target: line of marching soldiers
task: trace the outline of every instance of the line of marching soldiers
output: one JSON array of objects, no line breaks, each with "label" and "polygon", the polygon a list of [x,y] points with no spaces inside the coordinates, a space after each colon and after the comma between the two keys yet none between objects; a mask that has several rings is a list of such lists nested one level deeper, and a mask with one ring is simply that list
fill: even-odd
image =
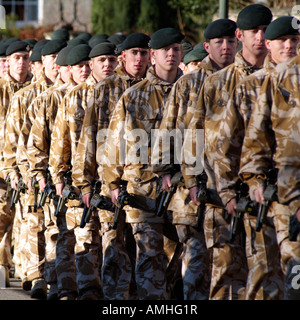
[{"label": "line of marching soldiers", "polygon": [[69,300],[78,299],[184,299],[188,300],[285,299],[299,299],[300,245],[300,205],[298,164],[299,136],[299,66],[298,45],[300,41],[297,18],[285,15],[274,20],[270,8],[255,3],[241,10],[236,21],[219,18],[208,25],[204,34],[206,39],[200,48],[189,48],[183,59],[183,50],[189,44],[175,28],[162,28],[149,36],[142,33],[110,36],[82,34],[71,40],[65,28],[53,32],[51,40],[42,40],[33,45],[29,40],[7,39],[0,42],[0,50],[4,52],[0,67],[9,66],[2,76],[0,89],[1,117],[1,154],[0,268],[5,271],[7,286],[12,262],[24,290],[30,290],[32,298]]}]

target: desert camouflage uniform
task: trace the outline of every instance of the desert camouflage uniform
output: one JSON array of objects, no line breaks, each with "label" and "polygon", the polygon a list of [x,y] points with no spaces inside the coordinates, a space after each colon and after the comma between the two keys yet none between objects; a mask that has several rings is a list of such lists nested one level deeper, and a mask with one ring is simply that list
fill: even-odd
[{"label": "desert camouflage uniform", "polygon": [[[28,177],[36,177],[37,182],[43,177],[47,178],[49,152],[50,150],[50,138],[58,107],[66,94],[76,84],[71,80],[67,83],[63,83],[58,76],[58,78],[54,85],[45,91],[34,100],[28,110],[34,110],[35,116],[33,123],[32,119],[28,119],[28,128],[31,127],[27,143],[26,156],[23,160],[28,160],[29,167],[28,170]],[[58,282],[57,281],[55,266],[56,248],[56,242],[58,234],[58,230],[56,218],[54,214],[57,202],[56,199],[52,200],[47,199],[47,200],[43,208],[43,217],[45,229],[45,260],[44,277],[46,282],[50,284]]]},{"label": "desert camouflage uniform", "polygon": [[[115,74],[99,82],[95,87],[88,103],[88,112],[85,113],[80,140],[79,140],[73,168],[73,174],[74,184],[81,189],[82,194],[92,193],[91,185],[97,175],[102,183],[101,194],[110,198],[110,190],[103,180],[102,167],[102,159],[104,151],[104,140],[100,133],[107,129],[110,121],[111,115],[119,99],[124,91],[132,85],[140,81],[142,79],[135,79],[130,77],[126,72],[123,65],[119,65],[115,70]],[[125,248],[124,241],[123,232],[125,220],[122,215],[116,231],[110,227],[113,220],[113,213],[105,210],[99,210],[99,217],[101,225],[103,261],[101,271],[104,298],[109,300],[116,299],[128,299],[132,268],[128,254]]]},{"label": "desert camouflage uniform", "polygon": [[[151,130],[159,128],[164,110],[164,105],[170,93],[173,84],[160,80],[155,74],[154,69],[150,66],[145,79],[125,91],[113,112],[109,126],[110,131],[105,146],[105,160],[110,159],[103,166],[103,173],[104,181],[108,183],[110,190],[118,188],[121,184],[121,179],[128,181],[127,191],[132,194],[139,195],[148,200],[155,200],[158,184],[157,176],[150,168],[151,137]],[[125,205],[126,215],[126,221],[131,224],[136,243],[137,254],[135,270],[137,289],[139,299],[166,299],[166,280],[165,276],[166,262],[163,247],[163,218],[157,216],[155,211],[137,209]],[[122,166],[122,158],[125,149],[130,152],[126,157],[126,161]],[[142,136],[141,142],[136,145],[135,132]],[[115,159],[110,157],[116,153]],[[131,160],[131,156],[139,158]],[[178,77],[183,73],[179,72]],[[114,161],[111,165],[110,160]]]},{"label": "desert camouflage uniform", "polygon": [[13,229],[13,222],[15,213],[17,217],[21,214],[19,205],[16,206],[15,211],[10,210],[9,207],[11,197],[11,193],[6,200],[6,186],[2,169],[4,166],[4,159],[3,155],[6,120],[11,105],[10,103],[15,92],[29,85],[32,75],[29,73],[24,83],[18,83],[14,81],[8,73],[0,82],[0,136],[2,137],[0,141],[0,265],[3,265],[10,269],[12,265],[11,250],[11,241],[12,233],[13,231],[14,245],[14,262],[19,268],[20,264],[19,245],[18,247],[20,233],[17,231],[19,228],[19,224],[15,223]]},{"label": "desert camouflage uniform", "polygon": [[[218,187],[222,194],[231,192],[234,188],[234,184],[238,175],[241,154],[241,150],[245,132],[251,115],[252,110],[257,101],[263,81],[269,74],[274,73],[275,66],[269,54],[264,61],[264,68],[245,78],[239,83],[233,91],[225,112],[224,118],[220,128],[219,148],[215,160],[216,165],[221,173],[222,178],[218,182]],[[246,251],[248,266],[249,270],[245,295],[245,299],[256,299],[260,300],[273,299],[280,299],[283,295],[283,277],[280,264],[279,249],[276,240],[275,230],[271,221],[264,225],[260,232],[255,231],[257,217],[246,212],[244,215],[244,225],[246,233]],[[250,193],[251,198],[254,199],[251,191]]]},{"label": "desert camouflage uniform", "polygon": [[[179,186],[174,195],[168,208],[170,211],[172,223],[176,226],[179,241],[184,244],[182,258],[182,270],[184,299],[201,300],[208,298],[210,277],[209,274],[209,253],[206,247],[203,231],[197,231],[196,228],[198,220],[196,206],[190,202],[186,205],[185,201],[189,194],[189,190],[183,186]],[[174,129],[180,130],[182,137],[184,136],[184,130],[188,128],[191,120],[195,112],[195,108],[202,85],[206,77],[216,71],[213,67],[208,56],[201,63],[199,69],[181,77],[174,85],[167,103],[165,107],[165,113],[160,128],[162,132],[167,129],[169,133]],[[153,170],[168,173],[173,167],[174,159],[172,159],[174,151],[173,139],[165,146],[164,151],[171,156],[170,162],[172,167],[166,165],[165,167],[155,166]],[[187,177],[183,169],[183,176]],[[160,147],[155,145],[154,150]]]},{"label": "desert camouflage uniform", "polygon": [[[205,170],[208,176],[208,188],[217,189],[221,197],[224,204],[236,195],[233,189],[233,195],[218,188],[223,179],[223,175],[227,174],[216,160],[218,155],[219,141],[223,137],[220,133],[220,126],[231,94],[238,82],[247,76],[258,70],[258,68],[248,65],[242,56],[242,50],[236,54],[234,63],[207,78],[201,90],[199,102],[205,110],[205,151],[204,162]],[[204,224],[206,237],[206,241],[208,248],[212,248],[213,254],[210,299],[243,299],[246,285],[247,275],[247,264],[244,249],[240,235],[236,236],[234,241],[230,244],[229,237],[230,226],[223,209],[207,206]],[[234,183],[237,177],[233,175]]]},{"label": "desert camouflage uniform", "polygon": [[[22,131],[25,117],[30,104],[35,98],[50,86],[47,82],[44,72],[42,72],[38,80],[25,88],[19,91],[14,95],[10,111],[7,120],[4,152],[5,162],[5,166],[4,170],[7,175],[8,173],[12,181],[21,171],[25,184],[28,178],[26,169],[20,163],[20,169],[17,158],[19,154],[18,141]],[[30,282],[35,279],[43,277],[44,257],[44,234],[43,236],[44,227],[42,221],[39,217],[43,214],[41,209],[37,209],[37,213],[33,213],[33,199],[34,197],[32,193],[26,192],[24,198],[21,232],[22,236],[27,235],[26,245],[24,249],[22,268],[24,275],[22,282],[26,281]],[[24,139],[23,142],[27,143]]]},{"label": "desert camouflage uniform", "polygon": [[297,273],[292,269],[300,263],[300,241],[293,242],[288,240],[289,234],[288,228],[290,216],[296,212],[299,207],[298,168],[298,162],[297,151],[299,147],[298,130],[299,117],[298,106],[300,102],[299,93],[299,55],[289,62],[281,64],[276,67],[276,74],[267,76],[262,86],[251,116],[245,135],[242,151],[240,174],[247,182],[252,190],[264,185],[266,171],[272,166],[278,168],[278,199],[281,204],[273,201],[268,212],[267,222],[275,229],[280,252],[280,261],[285,278],[284,285],[284,299],[300,299],[300,291],[293,286],[293,279]]},{"label": "desert camouflage uniform", "polygon": [[[59,236],[57,243],[56,260],[56,265],[58,284],[59,297],[67,296],[73,298],[77,296],[82,297],[86,294],[91,294],[99,298],[101,295],[101,289],[99,271],[99,248],[100,244],[99,231],[99,227],[95,216],[91,220],[84,228],[79,228],[83,209],[78,200],[69,200],[67,204],[68,208],[66,213],[65,220],[61,225]],[[96,81],[91,74],[85,83],[74,87],[63,100],[58,110],[54,127],[52,132],[49,163],[54,185],[63,182],[64,173],[74,164],[77,151],[77,146],[81,131],[85,110],[87,110],[87,102],[89,99]],[[77,278],[77,288],[76,286],[75,275]]]}]

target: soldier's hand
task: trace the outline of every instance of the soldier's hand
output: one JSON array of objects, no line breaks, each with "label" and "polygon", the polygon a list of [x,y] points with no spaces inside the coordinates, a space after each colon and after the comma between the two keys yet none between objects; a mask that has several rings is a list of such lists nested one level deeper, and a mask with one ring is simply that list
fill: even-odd
[{"label": "soldier's hand", "polygon": [[27,181],[28,191],[33,193],[34,191],[34,189],[32,187],[32,179],[30,179]]},{"label": "soldier's hand", "polygon": [[16,190],[18,189],[19,176],[16,176],[11,182],[11,187]]},{"label": "soldier's hand", "polygon": [[195,204],[197,206],[201,205],[200,204],[200,200],[199,202],[196,198],[198,192],[198,188],[199,187],[195,186],[193,187],[192,187],[189,189],[190,197],[194,205]]},{"label": "soldier's hand", "polygon": [[162,178],[162,190],[164,190],[168,192],[170,190],[168,189],[172,187],[171,179],[171,175],[167,174],[168,175],[164,175]]},{"label": "soldier's hand", "polygon": [[264,194],[264,188],[261,186],[254,190],[254,194],[256,202],[263,204],[264,202],[264,197],[263,192]]},{"label": "soldier's hand", "polygon": [[58,196],[62,196],[62,192],[64,185],[64,183],[58,183],[55,185],[56,189],[56,193]]},{"label": "soldier's hand", "polygon": [[296,216],[299,223],[300,221],[300,208],[299,208],[296,213]]},{"label": "soldier's hand", "polygon": [[90,206],[91,193],[87,193],[87,194],[82,195],[82,200],[83,204],[87,206],[87,207],[91,207]]},{"label": "soldier's hand", "polygon": [[41,192],[45,192],[44,191],[46,184],[46,178],[41,178],[38,183],[39,183],[39,188]]},{"label": "soldier's hand", "polygon": [[236,209],[237,205],[236,198],[232,198],[226,205],[226,207],[228,214],[230,214],[236,216]]},{"label": "soldier's hand", "polygon": [[111,190],[111,199],[113,203],[117,206],[118,206],[118,204],[117,200],[120,193],[120,188],[115,188],[117,189]]}]

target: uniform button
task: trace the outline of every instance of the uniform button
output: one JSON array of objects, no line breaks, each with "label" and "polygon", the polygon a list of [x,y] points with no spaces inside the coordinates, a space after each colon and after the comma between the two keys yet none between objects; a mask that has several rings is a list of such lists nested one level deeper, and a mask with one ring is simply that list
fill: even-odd
[{"label": "uniform button", "polygon": [[137,177],[136,178],[135,176],[134,181],[138,183],[139,182],[141,182],[141,179]]},{"label": "uniform button", "polygon": [[295,100],[291,100],[290,102],[289,100],[289,105],[293,107],[293,106],[297,105],[296,104]]},{"label": "uniform button", "polygon": [[218,107],[219,106],[222,106],[223,104],[223,102],[220,98],[217,102]]},{"label": "uniform button", "polygon": [[145,119],[143,118],[145,117],[141,114],[137,117],[141,120]]}]

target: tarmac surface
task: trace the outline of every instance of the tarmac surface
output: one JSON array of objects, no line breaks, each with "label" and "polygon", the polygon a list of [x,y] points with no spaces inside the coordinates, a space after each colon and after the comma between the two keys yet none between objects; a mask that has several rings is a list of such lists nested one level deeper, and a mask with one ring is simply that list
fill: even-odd
[{"label": "tarmac surface", "polygon": [[0,288],[0,300],[37,300],[30,297],[30,291],[26,291],[22,289],[21,284],[21,280],[19,279],[14,278],[10,278],[10,286],[5,288]]}]

